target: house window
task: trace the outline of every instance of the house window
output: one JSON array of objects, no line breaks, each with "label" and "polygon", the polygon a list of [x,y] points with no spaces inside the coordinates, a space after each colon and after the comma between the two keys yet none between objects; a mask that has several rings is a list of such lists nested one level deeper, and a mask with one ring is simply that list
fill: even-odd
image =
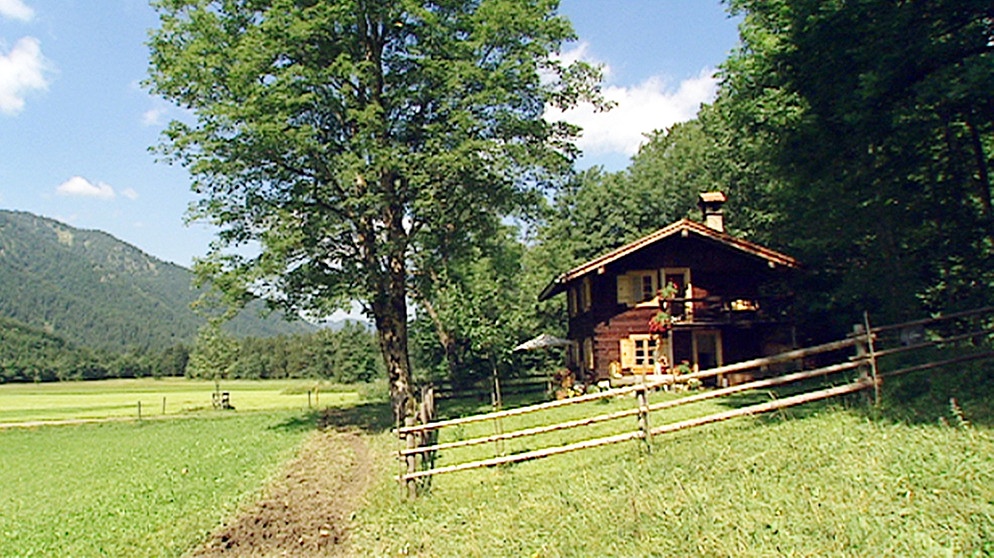
[{"label": "house window", "polygon": [[633,339],[634,345],[633,366],[637,368],[650,367],[654,366],[655,362],[655,352],[658,341],[654,338]]},{"label": "house window", "polygon": [[638,276],[640,283],[638,286],[639,290],[637,292],[639,296],[638,300],[641,302],[652,299],[655,295],[656,290],[655,285],[656,281],[654,275],[645,274]]},{"label": "house window", "polygon": [[633,271],[617,277],[617,295],[618,303],[633,306],[639,303],[651,300],[655,297],[658,289],[658,273],[655,271]]},{"label": "house window", "polygon": [[590,310],[592,305],[592,292],[591,279],[586,276],[580,283],[570,288],[567,293],[569,317],[574,317],[580,313],[585,312]]},{"label": "house window", "polygon": [[621,365],[622,369],[638,374],[648,374],[656,372],[656,363],[664,364],[667,360],[667,344],[666,339],[661,339],[654,335],[636,334],[620,340]]}]

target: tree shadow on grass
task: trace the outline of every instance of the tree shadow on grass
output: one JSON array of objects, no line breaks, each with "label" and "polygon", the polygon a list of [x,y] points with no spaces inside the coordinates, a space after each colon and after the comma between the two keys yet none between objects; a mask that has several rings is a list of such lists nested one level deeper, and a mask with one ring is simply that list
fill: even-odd
[{"label": "tree shadow on grass", "polygon": [[[345,407],[332,407],[321,410],[314,410],[288,419],[271,427],[272,429],[293,432],[317,429],[357,429],[369,434],[379,434],[395,427],[393,413],[389,401],[373,401]],[[438,412],[440,420],[484,413],[493,412],[493,408],[489,401],[473,397],[454,399],[445,399],[438,402]],[[545,401],[545,394],[512,395],[504,399],[504,408],[514,408]]]},{"label": "tree shadow on grass", "polygon": [[320,410],[312,410],[302,414],[291,417],[268,428],[286,432],[297,432],[320,429],[342,429],[346,430],[357,429],[369,434],[377,434],[388,430],[394,427],[391,405],[387,402],[366,402],[346,407],[331,407]]},{"label": "tree shadow on grass", "polygon": [[[758,415],[756,420],[769,421],[806,418],[831,410],[845,409],[871,420],[920,425],[929,424],[946,424],[956,426],[968,424],[994,428],[994,364],[989,362],[962,366],[953,369],[920,371],[884,380],[877,403],[872,388],[864,391],[807,403]],[[740,408],[846,383],[855,378],[835,377],[828,381],[812,381],[732,395],[719,400],[720,404],[732,409]]]},{"label": "tree shadow on grass", "polygon": [[318,422],[321,411],[310,411],[305,414],[289,418],[268,428],[271,430],[276,430],[286,432],[298,432],[312,430],[318,427]]},{"label": "tree shadow on grass", "polygon": [[378,434],[389,430],[394,427],[394,421],[393,412],[389,401],[374,401],[361,403],[353,406],[328,408],[319,412],[316,423],[318,428],[351,429],[358,429],[369,434]]},{"label": "tree shadow on grass", "polygon": [[880,391],[880,404],[866,412],[871,418],[911,424],[946,424],[956,426],[972,425],[994,427],[994,360],[920,371],[885,379]]}]

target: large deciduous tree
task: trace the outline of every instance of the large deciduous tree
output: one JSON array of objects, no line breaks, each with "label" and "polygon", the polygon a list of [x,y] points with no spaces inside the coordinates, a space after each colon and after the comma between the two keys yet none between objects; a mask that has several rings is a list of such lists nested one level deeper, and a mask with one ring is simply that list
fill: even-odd
[{"label": "large deciduous tree", "polygon": [[[207,220],[220,228],[218,239],[200,268],[230,293],[259,296],[290,311],[323,314],[357,299],[374,320],[390,383],[395,416],[402,420],[411,394],[407,327],[409,294],[426,267],[444,265],[447,253],[458,253],[495,225],[495,219],[528,202],[529,195],[568,169],[576,128],[542,120],[547,105],[566,106],[597,97],[598,71],[583,63],[564,64],[555,56],[564,42],[573,38],[570,23],[556,14],[558,0],[156,0],[161,26],[151,34],[150,90],[188,109],[190,117],[170,124],[160,151],[190,170],[199,200],[191,210],[191,218]],[[255,256],[231,248],[248,243],[258,249]]]}]

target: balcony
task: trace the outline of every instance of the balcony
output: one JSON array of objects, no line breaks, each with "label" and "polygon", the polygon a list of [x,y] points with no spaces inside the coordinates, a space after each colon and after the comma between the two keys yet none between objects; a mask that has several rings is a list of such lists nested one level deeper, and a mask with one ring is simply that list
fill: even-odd
[{"label": "balcony", "polygon": [[780,323],[789,321],[791,301],[789,297],[744,297],[708,296],[701,298],[682,298],[676,297],[660,301],[659,308],[671,315],[675,326],[686,325],[712,325],[742,323]]}]

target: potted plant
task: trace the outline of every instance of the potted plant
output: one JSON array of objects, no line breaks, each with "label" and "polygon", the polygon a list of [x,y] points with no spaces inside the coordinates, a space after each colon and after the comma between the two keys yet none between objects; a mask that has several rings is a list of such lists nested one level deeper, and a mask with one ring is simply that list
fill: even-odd
[{"label": "potted plant", "polygon": [[660,309],[650,320],[648,326],[650,333],[662,334],[666,334],[672,327],[673,318],[669,311],[671,301],[677,293],[678,289],[674,283],[671,282],[658,291]]}]

